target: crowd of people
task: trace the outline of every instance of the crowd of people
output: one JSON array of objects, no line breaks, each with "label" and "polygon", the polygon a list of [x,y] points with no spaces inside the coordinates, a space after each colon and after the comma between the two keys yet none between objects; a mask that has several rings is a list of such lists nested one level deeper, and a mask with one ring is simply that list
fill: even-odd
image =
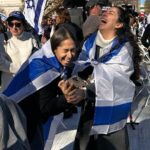
[{"label": "crowd of people", "polygon": [[[0,143],[0,149],[5,149],[20,150],[24,149],[29,150],[44,150],[44,140],[43,125],[48,121],[50,117],[64,112],[64,118],[71,117],[73,112],[77,112],[77,107],[81,107],[81,114],[74,146],[74,150],[113,150],[128,150],[129,146],[129,142],[126,123],[131,108],[135,93],[135,87],[140,75],[140,52],[138,44],[139,38],[144,45],[150,52],[150,24],[147,24],[146,19],[142,17],[137,18],[137,14],[119,6],[112,6],[104,10],[103,8],[104,4],[96,0],[92,0],[86,3],[87,11],[87,16],[81,27],[71,20],[71,16],[68,9],[64,7],[57,8],[50,16],[44,16],[41,24],[43,31],[43,35],[37,35],[34,30],[26,21],[25,17],[21,11],[14,11],[9,14],[5,25],[0,21],[0,59],[1,83],[0,106],[1,107],[0,118],[4,120],[0,133],[2,139]],[[73,77],[78,77],[74,81]],[[11,139],[12,135],[15,140]]]}]

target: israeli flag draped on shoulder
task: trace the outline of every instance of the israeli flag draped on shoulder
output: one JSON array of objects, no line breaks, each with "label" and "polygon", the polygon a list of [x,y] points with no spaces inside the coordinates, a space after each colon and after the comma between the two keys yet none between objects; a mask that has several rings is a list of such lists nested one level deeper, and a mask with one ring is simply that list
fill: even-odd
[{"label": "israeli flag draped on shoulder", "polygon": [[3,92],[4,95],[8,97],[14,101],[18,103],[19,102],[36,91],[49,84],[50,83],[61,74],[62,68],[60,64],[53,53],[51,49],[50,40],[48,40],[42,47],[42,48],[33,54],[29,59],[29,60],[24,63],[17,74],[15,76],[8,86]]},{"label": "israeli flag draped on shoulder", "polygon": [[133,83],[130,79],[130,77],[134,70],[132,58],[132,48],[128,41],[126,41],[120,45],[117,38],[114,39],[112,43],[111,43],[106,47],[100,49],[100,54],[102,51],[102,55],[96,61],[95,58],[96,45],[95,40],[98,33],[94,33],[93,35],[88,38],[85,42],[81,53],[79,57],[78,61],[75,66],[74,73],[76,74],[81,71],[88,66],[91,65],[94,67],[94,71],[93,71],[95,83],[96,93],[95,111],[94,116],[93,124],[90,134],[107,134],[121,129],[125,126],[129,111],[130,111],[131,105],[134,95],[135,87]]},{"label": "israeli flag draped on shoulder", "polygon": [[24,3],[24,14],[26,19],[31,26],[35,29],[36,33],[40,34],[44,32],[43,31],[41,27],[42,18],[43,16],[44,10],[46,3],[47,0],[25,0]]},{"label": "israeli flag draped on shoulder", "polygon": [[[42,47],[42,48],[34,53],[29,59],[29,60],[24,63],[18,72],[8,86],[3,92],[0,97],[7,97],[12,100],[18,103],[19,102],[28,96],[32,94],[38,90],[46,86],[63,73],[63,69],[53,53],[51,49],[50,40],[48,40]],[[44,150],[47,150],[51,148],[53,143],[54,138],[58,127],[61,123],[63,118],[63,114],[62,113],[58,115],[53,117],[50,117],[48,121],[43,125],[44,135],[45,145]]]}]

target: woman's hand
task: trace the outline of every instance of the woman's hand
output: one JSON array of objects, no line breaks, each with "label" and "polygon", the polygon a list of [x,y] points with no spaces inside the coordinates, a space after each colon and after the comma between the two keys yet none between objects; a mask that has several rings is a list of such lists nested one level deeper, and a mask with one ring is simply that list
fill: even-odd
[{"label": "woman's hand", "polygon": [[71,93],[74,88],[75,90],[75,86],[71,83],[66,80],[61,80],[58,84],[58,86],[62,91],[64,95],[66,95],[70,94],[70,91]]},{"label": "woman's hand", "polygon": [[74,89],[73,91],[72,89],[72,93],[71,91],[69,97],[68,95],[66,99],[68,103],[76,104],[83,100],[84,100],[85,96],[85,91],[82,89]]},{"label": "woman's hand", "polygon": [[62,91],[68,103],[76,104],[78,103],[85,98],[85,91],[82,89],[78,89],[71,83],[66,80],[67,81],[61,80],[58,85],[58,86]]}]

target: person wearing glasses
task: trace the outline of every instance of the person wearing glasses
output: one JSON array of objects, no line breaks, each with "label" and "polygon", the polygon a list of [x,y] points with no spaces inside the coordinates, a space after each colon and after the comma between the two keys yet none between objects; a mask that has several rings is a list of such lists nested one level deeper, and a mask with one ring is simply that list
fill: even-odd
[{"label": "person wearing glasses", "polygon": [[24,15],[19,11],[14,11],[10,13],[8,19],[7,17],[8,32],[4,33],[5,34],[0,34],[0,61],[1,81],[1,87],[3,91],[6,88],[10,81],[19,69],[22,64],[27,60],[34,50],[38,48],[38,45],[36,41],[31,32],[27,32],[26,33],[25,28],[27,24]]}]

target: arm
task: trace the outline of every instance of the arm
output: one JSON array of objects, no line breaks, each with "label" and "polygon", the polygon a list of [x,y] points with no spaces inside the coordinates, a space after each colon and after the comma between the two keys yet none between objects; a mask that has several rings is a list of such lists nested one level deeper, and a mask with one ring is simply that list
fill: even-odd
[{"label": "arm", "polygon": [[74,82],[70,82],[69,80],[64,81],[63,79],[62,81],[60,81],[58,85],[62,91],[65,97],[67,102],[73,104],[78,104],[80,105],[83,101],[84,100],[91,102],[94,102],[95,100],[95,85],[96,84],[92,83],[89,84],[85,86],[87,87],[76,87],[74,84],[75,80]]},{"label": "arm", "polygon": [[68,104],[65,98],[61,93],[60,89],[58,87],[59,78],[56,79],[48,85],[41,89],[36,93],[36,95],[39,101],[39,105],[42,116],[42,117],[45,121],[49,116],[58,114],[62,112],[67,108],[71,106],[71,104]]}]

